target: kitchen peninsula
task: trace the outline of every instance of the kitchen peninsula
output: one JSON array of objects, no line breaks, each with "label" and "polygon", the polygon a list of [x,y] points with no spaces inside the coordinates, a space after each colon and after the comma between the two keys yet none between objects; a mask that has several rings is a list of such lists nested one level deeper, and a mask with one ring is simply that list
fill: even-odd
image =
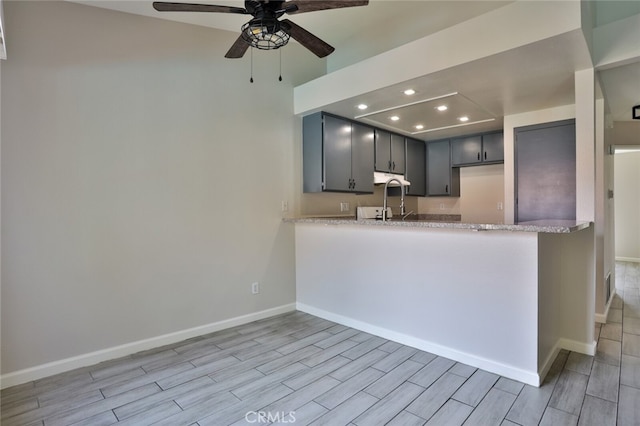
[{"label": "kitchen peninsula", "polygon": [[594,237],[593,224],[567,221],[540,221],[516,224],[481,224],[454,222],[356,220],[352,218],[301,218],[284,220],[295,225],[297,309],[538,387],[559,350],[566,349],[593,355],[595,351],[594,334],[594,294],[592,286],[595,262],[588,248]]}]

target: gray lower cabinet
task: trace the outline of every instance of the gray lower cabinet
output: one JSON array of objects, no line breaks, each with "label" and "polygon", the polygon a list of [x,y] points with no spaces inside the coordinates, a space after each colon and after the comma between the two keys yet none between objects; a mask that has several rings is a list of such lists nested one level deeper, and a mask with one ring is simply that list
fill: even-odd
[{"label": "gray lower cabinet", "polygon": [[459,168],[452,168],[451,161],[450,140],[445,140],[427,142],[427,196],[460,196]]},{"label": "gray lower cabinet", "polygon": [[485,164],[494,163],[499,163],[504,161],[504,145],[502,132],[496,132],[477,135],[467,136],[451,139],[451,162],[453,167]]},{"label": "gray lower cabinet", "polygon": [[404,136],[399,135],[380,129],[375,129],[375,171],[400,174],[405,174],[405,140]]},{"label": "gray lower cabinet", "polygon": [[426,147],[425,142],[418,140],[406,138],[406,148],[405,177],[410,183],[406,191],[406,195],[417,196],[426,196]]},{"label": "gray lower cabinet", "polygon": [[370,127],[339,117],[319,112],[303,118],[303,191],[307,193],[312,192],[340,192],[373,193],[374,145],[374,129]]}]

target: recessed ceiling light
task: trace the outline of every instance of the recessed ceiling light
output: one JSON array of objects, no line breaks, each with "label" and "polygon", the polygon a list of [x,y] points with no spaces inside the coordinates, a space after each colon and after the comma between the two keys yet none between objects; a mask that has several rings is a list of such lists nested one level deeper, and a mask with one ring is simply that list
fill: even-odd
[{"label": "recessed ceiling light", "polygon": [[445,105],[440,105],[435,108],[439,111],[445,111],[449,108]]},{"label": "recessed ceiling light", "polygon": [[369,107],[365,104],[359,104],[357,107],[358,109],[363,110],[367,109]]},{"label": "recessed ceiling light", "polygon": [[391,115],[390,120],[394,121],[398,121],[400,119],[399,116],[392,116]]},{"label": "recessed ceiling light", "polygon": [[462,122],[465,122],[469,120],[469,117],[465,116],[460,116],[462,117],[458,117],[458,120]]},{"label": "recessed ceiling light", "polygon": [[422,130],[424,127],[423,125],[419,124],[414,127],[418,130]]},{"label": "recessed ceiling light", "polygon": [[414,95],[416,93],[414,89],[408,89],[404,91],[404,94],[410,96],[410,95]]}]

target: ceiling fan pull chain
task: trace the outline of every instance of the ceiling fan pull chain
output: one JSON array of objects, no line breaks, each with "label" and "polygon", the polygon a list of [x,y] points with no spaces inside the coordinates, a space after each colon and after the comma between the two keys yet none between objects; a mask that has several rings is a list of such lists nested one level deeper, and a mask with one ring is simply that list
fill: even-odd
[{"label": "ceiling fan pull chain", "polygon": [[279,67],[280,65],[279,74],[279,80],[281,83],[282,79],[282,51],[281,49],[277,49],[279,50]]},{"label": "ceiling fan pull chain", "polygon": [[251,65],[250,76],[250,83],[252,83],[254,82],[253,75],[253,50],[251,47],[250,60]]}]

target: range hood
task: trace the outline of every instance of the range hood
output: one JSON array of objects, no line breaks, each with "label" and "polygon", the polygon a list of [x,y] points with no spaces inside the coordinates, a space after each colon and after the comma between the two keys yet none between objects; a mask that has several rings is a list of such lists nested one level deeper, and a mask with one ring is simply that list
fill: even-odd
[{"label": "range hood", "polygon": [[[402,174],[397,174],[381,172],[374,172],[374,185],[381,185],[386,184],[389,180],[394,178],[399,180],[402,184],[406,186],[410,185],[410,182],[406,180]],[[389,185],[389,187],[396,187],[400,186],[397,181],[392,181]]]}]

